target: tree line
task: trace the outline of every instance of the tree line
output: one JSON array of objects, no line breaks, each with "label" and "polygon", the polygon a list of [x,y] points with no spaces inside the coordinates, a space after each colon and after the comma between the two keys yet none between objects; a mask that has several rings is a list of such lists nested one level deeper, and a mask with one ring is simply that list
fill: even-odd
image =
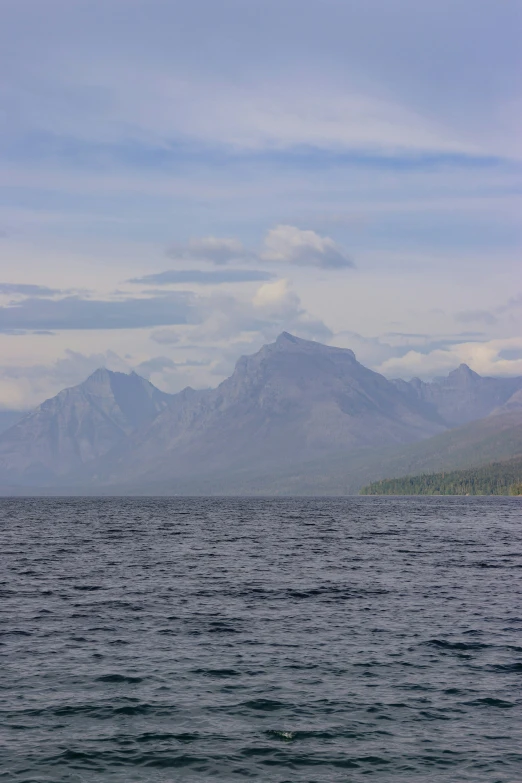
[{"label": "tree line", "polygon": [[501,462],[496,462],[470,469],[402,477],[394,479],[386,479],[374,482],[362,488],[359,494],[368,495],[515,495],[522,496],[522,456]]}]

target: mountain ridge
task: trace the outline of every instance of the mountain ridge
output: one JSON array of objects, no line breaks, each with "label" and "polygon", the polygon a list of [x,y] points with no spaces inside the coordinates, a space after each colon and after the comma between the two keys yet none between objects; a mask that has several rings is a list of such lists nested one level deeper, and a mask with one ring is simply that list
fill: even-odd
[{"label": "mountain ridge", "polygon": [[[299,475],[311,465],[310,480],[318,485],[317,475],[324,476],[329,464],[341,472],[344,455],[346,471],[353,470],[353,481],[348,475],[344,486],[354,487],[355,476],[365,472],[362,482],[373,479],[388,452],[396,453],[399,464],[407,462],[409,450],[421,459],[423,443],[427,444],[426,459],[436,462],[438,437],[443,439],[440,449],[445,453],[455,427],[464,427],[481,418],[492,420],[483,425],[485,441],[505,432],[505,416],[517,419],[522,406],[522,378],[483,378],[465,365],[432,382],[390,380],[359,363],[352,350],[308,341],[285,332],[254,354],[239,358],[231,376],[213,389],[196,390],[189,387],[169,396],[132,371],[129,375],[99,368],[78,386],[66,389],[44,403],[0,436],[0,484],[49,485],[57,481],[102,492],[112,486],[131,491],[137,486],[175,487],[206,485],[238,486],[245,477],[265,476],[277,486],[284,475]],[[466,439],[471,436],[465,431],[454,437]]]},{"label": "mountain ridge", "polygon": [[445,424],[450,428],[483,418],[507,403],[510,398],[522,389],[522,377],[509,378],[481,376],[472,370],[464,363],[443,378],[437,378],[427,383],[417,378],[406,381],[399,379],[392,381],[405,393],[413,396],[435,407]]},{"label": "mountain ridge", "polygon": [[[111,467],[103,471],[107,481],[119,482],[125,476],[136,476],[145,464],[151,478],[186,475],[195,470],[243,469],[248,461],[262,469],[316,456],[342,446],[377,446],[383,442],[404,443],[428,436],[444,428],[434,413],[427,411],[421,401],[408,402],[387,379],[358,363],[352,350],[322,345],[283,333],[275,342],[263,347],[254,355],[239,358],[233,373],[215,389],[202,392],[178,405],[177,401],[152,423],[150,430],[138,433],[123,455],[111,454]],[[160,442],[160,454],[155,453]]]},{"label": "mountain ridge", "polygon": [[64,476],[111,450],[119,441],[127,438],[134,430],[143,425],[167,405],[170,397],[136,374],[129,375],[99,368],[80,384],[63,390],[27,414],[0,436],[0,472],[9,478],[47,481]]}]

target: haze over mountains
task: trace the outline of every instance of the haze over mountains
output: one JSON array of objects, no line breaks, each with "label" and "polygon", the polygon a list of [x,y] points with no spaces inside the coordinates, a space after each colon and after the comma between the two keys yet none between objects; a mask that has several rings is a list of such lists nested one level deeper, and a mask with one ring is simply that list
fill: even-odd
[{"label": "haze over mountains", "polygon": [[215,389],[197,391],[188,388],[176,395],[165,394],[134,373],[127,375],[100,368],[81,384],[58,394],[0,435],[0,483],[4,492],[15,489],[47,490],[51,488],[123,493],[276,492],[353,491],[369,480],[389,475],[416,450],[424,450],[426,460],[446,450],[463,453],[467,443],[485,438],[489,446],[522,453],[518,424],[522,430],[522,378],[483,378],[463,365],[445,377],[430,382],[389,380],[358,363],[353,352],[297,338],[285,332],[254,355],[240,358],[232,375]]},{"label": "haze over mountains", "polygon": [[100,457],[125,440],[137,429],[152,421],[169,403],[171,396],[162,392],[135,373],[128,375],[99,368],[82,384],[65,390],[43,403],[0,436],[0,476],[4,482],[40,483],[52,482],[76,471],[84,465]]},{"label": "haze over mountains", "polygon": [[448,427],[458,426],[487,416],[496,409],[511,403],[518,393],[522,396],[522,378],[502,378],[482,377],[462,363],[457,369],[449,373],[447,377],[427,383],[415,378],[408,382],[401,380],[393,381],[404,393],[427,403],[435,408]]},{"label": "haze over mountains", "polygon": [[0,411],[0,435],[5,431],[11,427],[20,420],[26,415],[27,411],[18,410],[12,409],[5,409]]}]

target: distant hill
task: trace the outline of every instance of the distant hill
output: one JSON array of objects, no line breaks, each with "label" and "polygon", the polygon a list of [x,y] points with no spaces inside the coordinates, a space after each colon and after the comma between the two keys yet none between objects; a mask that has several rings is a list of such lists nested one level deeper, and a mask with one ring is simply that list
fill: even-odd
[{"label": "distant hill", "polygon": [[[337,448],[316,458],[298,459],[274,469],[269,465],[259,467],[246,463],[232,471],[218,468],[192,475],[180,474],[167,481],[159,477],[157,481],[135,482],[135,492],[161,494],[177,493],[181,494],[300,495],[334,495],[357,494],[362,486],[379,479],[471,468],[497,461],[503,461],[522,455],[522,409],[496,412],[485,418],[409,444],[385,443],[379,448],[360,446],[347,449]],[[122,481],[118,491],[126,491]]]},{"label": "distant hill", "polygon": [[507,461],[492,463],[472,469],[431,474],[424,474],[393,479],[382,480],[371,484],[361,489],[360,494],[365,495],[522,495],[522,457]]},{"label": "distant hill", "polygon": [[[199,475],[173,477],[170,481],[136,483],[135,492],[148,494],[269,495],[346,495],[357,494],[362,486],[379,479],[469,468],[522,455],[522,415],[513,413],[492,416],[411,444],[404,445],[388,444],[379,449],[369,448],[338,449],[319,458],[307,460],[297,460],[293,463],[282,466],[276,471],[269,467],[257,468],[247,465],[232,471],[213,470]],[[125,486],[121,484],[118,491],[125,491]]]},{"label": "distant hill", "polygon": [[469,468],[496,461],[503,461],[522,454],[522,411],[513,410],[508,412],[495,413],[485,418],[445,432],[397,451],[390,455],[385,455],[374,463],[375,469],[379,471],[377,478],[394,477],[423,472],[434,472]]},{"label": "distant hill", "polygon": [[[508,413],[495,413],[483,419],[410,444],[387,444],[378,449],[366,447],[333,450],[320,458],[295,460],[274,470],[268,466],[261,468],[246,464],[231,471],[217,469],[196,475],[180,475],[164,480],[142,482],[137,481],[133,491],[143,494],[274,495],[344,495],[357,494],[361,487],[376,480],[418,474],[472,468],[496,461],[502,461],[522,455],[522,412],[512,411]],[[118,491],[126,492],[123,482]]]}]

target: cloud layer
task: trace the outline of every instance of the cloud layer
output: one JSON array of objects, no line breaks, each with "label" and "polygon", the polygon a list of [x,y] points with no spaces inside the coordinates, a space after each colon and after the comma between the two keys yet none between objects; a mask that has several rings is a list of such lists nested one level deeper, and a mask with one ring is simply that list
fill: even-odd
[{"label": "cloud layer", "polygon": [[163,272],[150,274],[130,279],[129,283],[148,285],[171,285],[180,284],[217,285],[233,283],[258,282],[269,280],[273,277],[272,273],[260,270],[238,269],[216,270],[205,270],[195,269],[193,270],[168,270]]},{"label": "cloud layer", "polygon": [[128,0],[4,0],[0,33],[0,69],[11,76],[0,88],[0,233],[0,350],[4,369],[0,379],[0,406],[16,399],[33,403],[65,382],[78,382],[93,362],[114,361],[146,371],[164,389],[213,385],[229,372],[240,353],[249,353],[284,330],[353,348],[362,361],[390,375],[438,374],[464,361],[480,372],[519,373],[520,295],[521,201],[520,3],[491,0],[369,0],[353,3],[336,0],[193,1]]},{"label": "cloud layer", "polygon": [[129,297],[116,300],[104,300],[71,296],[55,299],[30,297],[23,300],[0,308],[0,332],[10,332],[14,330],[98,330],[129,329],[189,323],[193,310],[189,295],[180,292],[148,298],[135,298]]},{"label": "cloud layer", "polygon": [[344,249],[327,236],[322,236],[311,230],[302,230],[294,226],[286,225],[280,225],[268,232],[264,242],[264,247],[260,257],[267,262],[282,263],[288,263],[298,266],[314,266],[326,269],[341,269],[355,266],[353,262]]},{"label": "cloud layer", "polygon": [[[178,261],[204,262],[220,265],[241,261],[247,263],[279,265],[292,265],[298,267],[313,267],[336,270],[354,267],[354,262],[343,247],[327,236],[321,235],[312,229],[304,230],[292,225],[278,225],[267,232],[258,251],[246,248],[238,239],[230,238],[209,237],[191,240],[185,245],[179,244],[168,248],[167,255]],[[173,278],[180,275],[190,275],[187,271],[172,271],[137,279],[130,282],[158,282],[159,278],[165,283],[170,276],[172,282],[184,282]],[[215,281],[234,282],[224,274],[215,276]],[[245,277],[244,281],[264,278]],[[233,275],[242,274],[237,269]],[[261,271],[249,274],[263,274]]]}]

